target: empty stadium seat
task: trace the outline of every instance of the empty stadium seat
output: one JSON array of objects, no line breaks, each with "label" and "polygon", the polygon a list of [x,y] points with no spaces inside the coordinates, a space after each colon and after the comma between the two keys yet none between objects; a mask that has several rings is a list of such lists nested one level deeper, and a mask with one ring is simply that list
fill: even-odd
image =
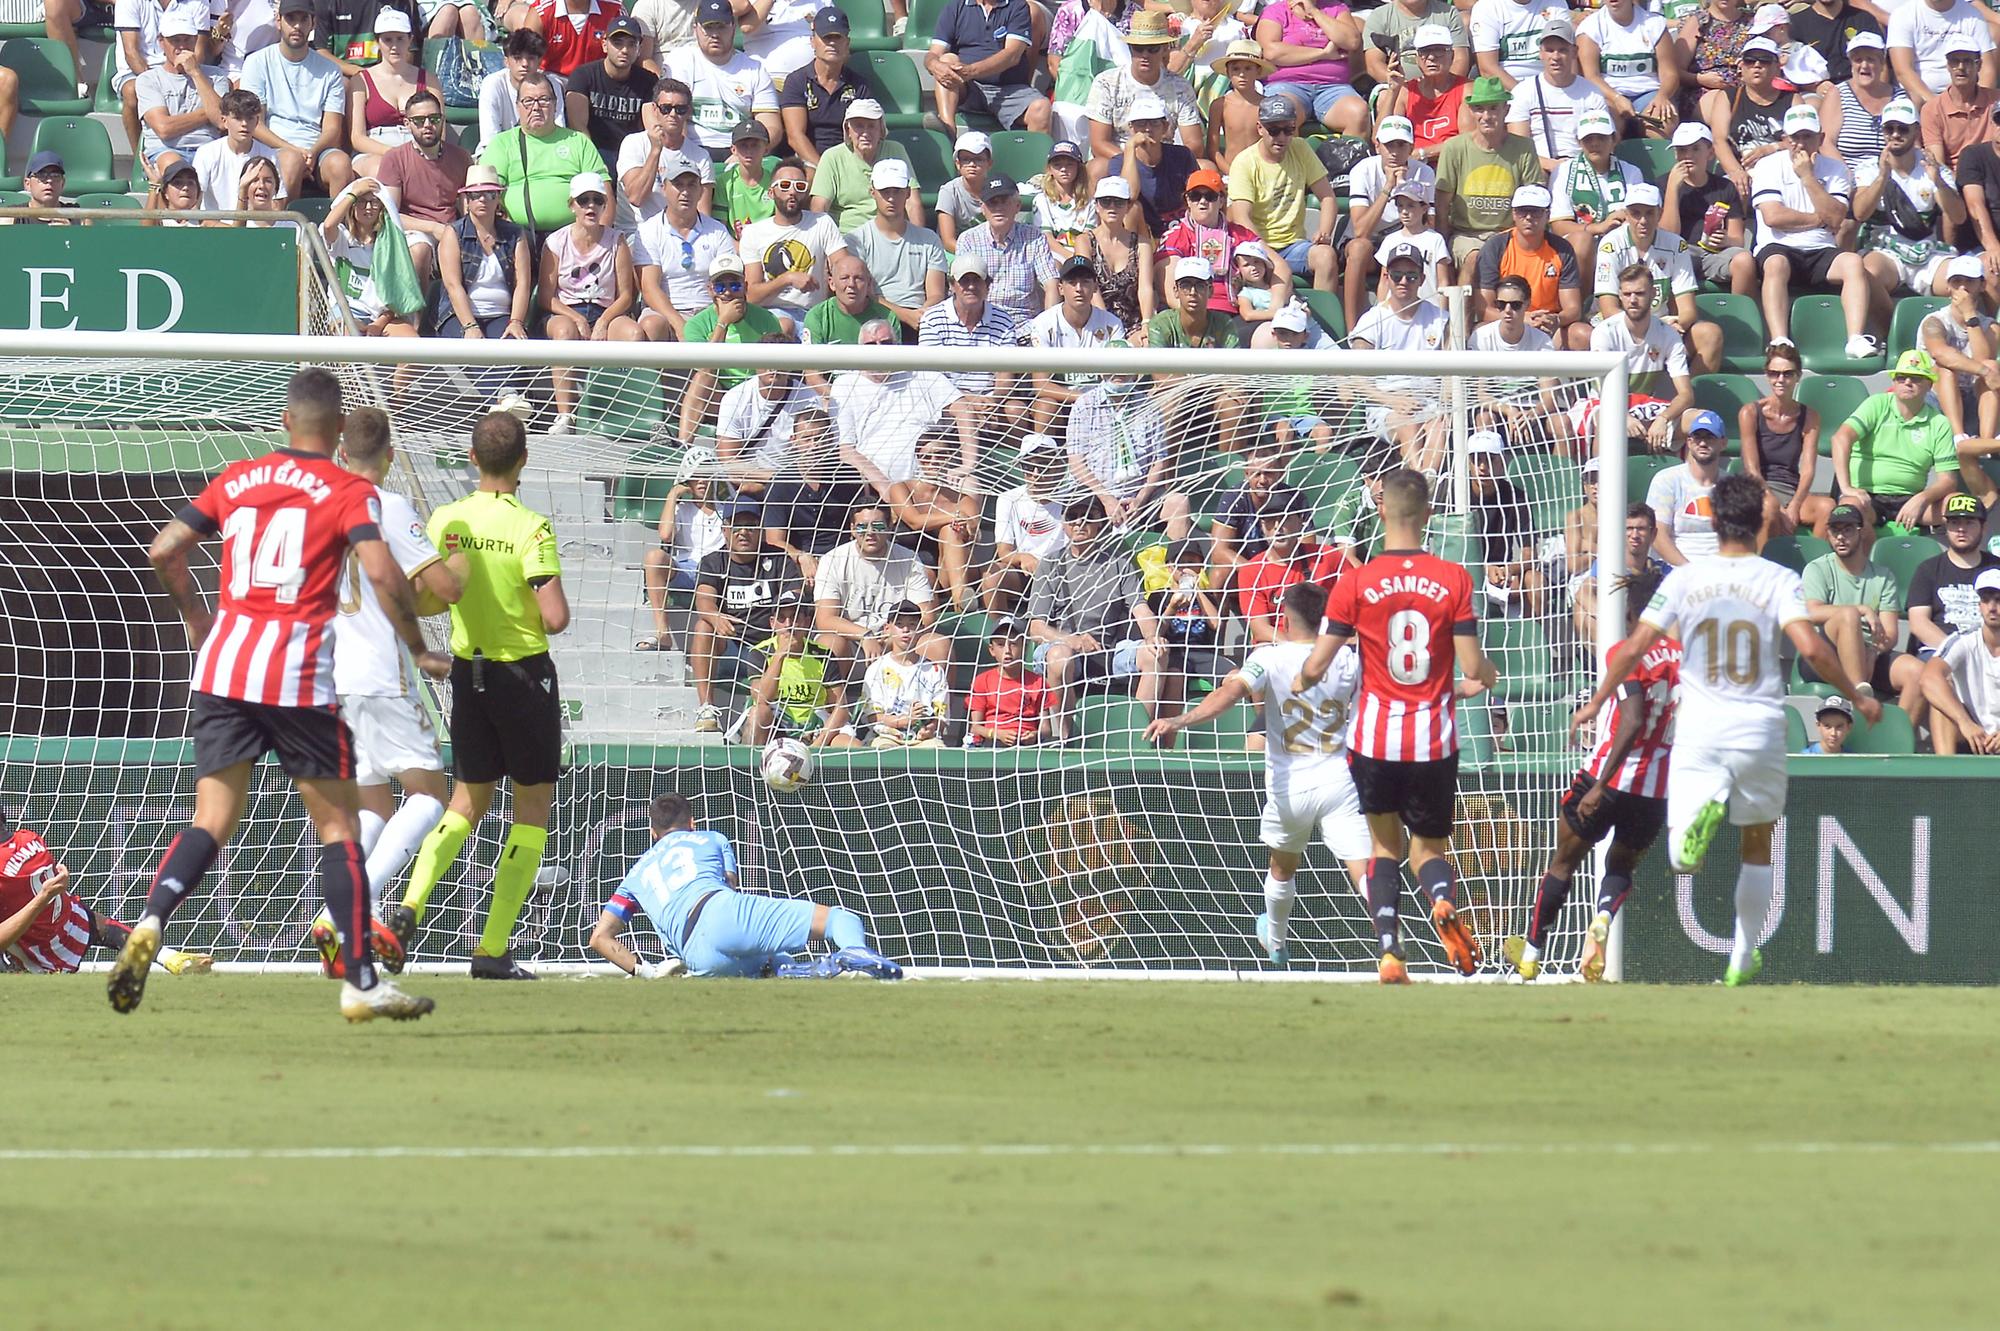
[{"label": "empty stadium seat", "polygon": [[1546,701],[1563,691],[1555,675],[1552,654],[1540,620],[1489,618],[1480,622],[1482,645],[1487,656],[1494,661],[1500,677],[1495,695],[1509,701]]},{"label": "empty stadium seat", "polygon": [[1910,755],[1916,752],[1914,728],[1908,715],[1898,704],[1884,702],[1880,720],[1871,725],[1857,713],[1854,719],[1854,726],[1849,738],[1848,751],[1855,754],[1876,755]]},{"label": "empty stadium seat", "polygon": [[1778,536],[1767,539],[1761,553],[1764,558],[1796,572],[1802,572],[1807,562],[1795,536]]},{"label": "empty stadium seat", "polygon": [[12,191],[19,190],[22,186],[21,177],[7,174],[8,156],[5,141],[0,138],[0,191]]},{"label": "empty stadium seat", "polygon": [[1791,334],[1807,369],[1819,374],[1874,374],[1884,370],[1886,363],[1884,356],[1860,358],[1848,357],[1845,347],[1848,335],[1839,297],[1830,295],[1809,294],[1795,297],[1791,310]]},{"label": "empty stadium seat", "polygon": [[1019,184],[1042,174],[1054,141],[1049,134],[1023,130],[994,132],[991,136],[994,171],[1011,177]]},{"label": "empty stadium seat", "polygon": [[67,176],[65,192],[72,196],[85,193],[117,193],[126,191],[126,182],[115,174],[114,157],[108,133],[101,123],[81,116],[61,116],[42,120],[37,127],[33,143],[33,151],[54,151],[62,155]]},{"label": "empty stadium seat", "polygon": [[889,34],[885,6],[880,0],[840,0],[839,6],[850,19],[850,46],[856,52],[897,51],[901,45],[900,39]]},{"label": "empty stadium seat", "polygon": [[19,110],[31,116],[62,116],[83,115],[91,109],[89,99],[76,96],[78,75],[68,49],[59,42],[39,36],[13,39],[0,46],[0,66],[14,70],[19,79]]},{"label": "empty stadium seat", "polygon": [[1807,744],[1811,741],[1805,721],[1799,710],[1788,704],[1784,710],[1786,729],[1786,744],[1787,752],[1793,754],[1803,753]]},{"label": "empty stadium seat", "polygon": [[1646,180],[1663,190],[1674,163],[1673,149],[1667,141],[1655,139],[1630,139],[1620,143],[1614,151],[1614,158],[1635,165]]},{"label": "empty stadium seat", "polygon": [[932,195],[956,175],[951,140],[934,131],[908,127],[889,129],[888,138],[904,147],[919,188],[928,195]]},{"label": "empty stadium seat", "polygon": [[1948,297],[1928,296],[1909,296],[1896,300],[1887,346],[1888,353],[1891,357],[1918,346],[1918,331],[1923,319],[1930,313],[1949,304]]},{"label": "empty stadium seat", "polygon": [[1697,375],[1693,381],[1695,402],[1698,407],[1716,412],[1722,417],[1732,453],[1741,450],[1738,435],[1738,411],[1744,404],[1758,400],[1764,393],[1757,381],[1744,374],[1735,373]]},{"label": "empty stadium seat", "polygon": [[1877,540],[1869,556],[1894,575],[1902,592],[1907,596],[1911,580],[1918,566],[1942,552],[1943,548],[1937,540],[1921,535],[1884,537]]},{"label": "empty stadium seat", "polygon": [[[78,207],[84,209],[96,208],[109,209],[136,210],[144,208],[145,200],[126,193],[92,193],[78,196],[76,200]],[[141,225],[141,219],[99,219],[93,225]]]},{"label": "empty stadium seat", "polygon": [[1652,478],[1660,472],[1679,463],[1680,458],[1670,455],[1654,455],[1642,454],[1627,457],[1627,486],[1628,502],[1641,502],[1645,500]]},{"label": "empty stadium seat", "polygon": [[1816,410],[1822,419],[1817,451],[1823,456],[1832,456],[1832,439],[1839,427],[1869,395],[1869,389],[1863,380],[1849,375],[1808,375],[1801,380],[1798,391],[1800,401]]},{"label": "empty stadium seat", "polygon": [[1764,365],[1764,351],[1767,344],[1767,332],[1760,309],[1751,297],[1726,293],[1705,293],[1697,296],[1697,308],[1701,318],[1717,323],[1723,330],[1725,338],[1723,361],[1725,370],[1738,373],[1761,373]]},{"label": "empty stadium seat", "polygon": [[1322,327],[1334,338],[1344,340],[1348,334],[1342,302],[1336,293],[1319,290],[1302,281],[1294,286],[1294,293],[1304,301]]},{"label": "empty stadium seat", "polygon": [[657,527],[664,509],[666,496],[673,487],[673,466],[683,451],[678,444],[654,444],[640,448],[633,456],[634,467],[644,470],[617,478],[612,491],[612,515],[618,519],[642,521],[650,527]]},{"label": "empty stadium seat", "polygon": [[577,407],[578,430],[620,440],[648,441],[666,418],[661,379],[658,370],[623,367],[592,367],[586,371]]},{"label": "empty stadium seat", "polygon": [[917,65],[905,55],[897,51],[870,51],[866,57],[866,81],[886,112],[886,124],[890,130],[921,129],[925,107],[925,95]]},{"label": "empty stadium seat", "polygon": [[927,51],[935,33],[938,19],[948,0],[911,0],[907,10],[908,19],[901,44],[905,49]]},{"label": "empty stadium seat", "polygon": [[1079,706],[1078,729],[1084,747],[1088,749],[1139,749],[1152,747],[1143,736],[1150,718],[1143,705],[1126,697],[1087,697]]}]

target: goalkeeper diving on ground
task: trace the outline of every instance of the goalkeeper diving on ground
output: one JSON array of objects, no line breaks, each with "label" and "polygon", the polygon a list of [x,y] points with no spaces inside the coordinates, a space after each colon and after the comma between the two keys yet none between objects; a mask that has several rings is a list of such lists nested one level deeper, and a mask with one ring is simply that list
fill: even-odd
[{"label": "goalkeeper diving on ground", "polygon": [[[735,977],[826,978],[855,975],[891,980],[902,978],[902,967],[870,948],[862,917],[843,908],[800,899],[771,897],[737,890],[737,860],[729,839],[716,832],[696,829],[691,804],[677,793],[655,796],[648,809],[653,841],[606,905],[590,935],[589,947],[627,973],[649,979],[681,975]],[[660,963],[645,963],[620,939],[636,911],[643,911],[674,956]],[[825,940],[834,951],[816,962],[805,959],[808,946]]]}]

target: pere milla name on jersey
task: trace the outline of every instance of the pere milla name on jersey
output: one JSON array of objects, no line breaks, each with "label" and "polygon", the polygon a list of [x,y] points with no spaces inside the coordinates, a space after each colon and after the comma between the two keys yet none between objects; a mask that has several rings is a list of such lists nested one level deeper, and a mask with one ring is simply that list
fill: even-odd
[{"label": "pere milla name on jersey", "polygon": [[314,504],[324,502],[332,493],[331,488],[323,479],[299,468],[289,459],[273,467],[266,465],[255,466],[226,481],[225,492],[230,501],[237,500],[248,490],[270,484],[288,486],[306,493]]},{"label": "pere milla name on jersey", "polygon": [[[1685,591],[1683,600],[1684,608],[1714,599],[1725,598],[1742,601],[1760,610],[1770,610],[1768,599],[1763,590],[1731,582],[1702,587],[1698,586]],[[1664,594],[1656,593],[1655,597],[1648,608],[1656,608],[1665,605]]]}]

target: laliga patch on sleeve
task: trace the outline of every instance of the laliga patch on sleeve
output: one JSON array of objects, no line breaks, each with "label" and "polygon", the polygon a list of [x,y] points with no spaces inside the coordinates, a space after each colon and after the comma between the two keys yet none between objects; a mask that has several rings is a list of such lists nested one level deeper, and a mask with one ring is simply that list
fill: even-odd
[{"label": "laliga patch on sleeve", "polygon": [[379,496],[371,491],[367,499],[367,510],[370,521],[377,523],[381,521],[382,511]]},{"label": "laliga patch on sleeve", "polygon": [[410,534],[415,539],[421,541],[426,538],[425,528],[421,522],[413,520],[410,526]]}]

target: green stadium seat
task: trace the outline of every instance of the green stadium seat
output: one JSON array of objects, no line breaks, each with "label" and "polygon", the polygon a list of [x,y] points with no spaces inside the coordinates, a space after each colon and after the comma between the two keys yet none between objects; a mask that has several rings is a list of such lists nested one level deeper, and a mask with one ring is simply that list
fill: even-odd
[{"label": "green stadium seat", "polygon": [[665,419],[665,404],[659,372],[651,369],[595,367],[586,371],[577,407],[577,426],[581,432],[599,434],[613,440],[648,441]]},{"label": "green stadium seat", "polygon": [[1805,721],[1798,709],[1788,705],[1784,709],[1786,728],[1786,742],[1787,752],[1793,754],[1802,754],[1810,740]]},{"label": "green stadium seat", "polygon": [[1918,566],[1941,553],[1943,548],[1937,540],[1921,535],[1879,538],[1870,552],[1870,557],[1894,575],[1902,592],[1907,596],[1911,580]]},{"label": "green stadium seat", "polygon": [[63,157],[67,175],[66,192],[73,196],[84,193],[125,193],[127,183],[115,174],[113,151],[108,133],[101,123],[81,116],[62,116],[42,120],[37,126],[33,142],[33,151],[53,150]]},{"label": "green stadium seat", "polygon": [[81,116],[90,110],[90,100],[76,96],[77,71],[67,48],[54,40],[37,36],[10,40],[0,47],[0,67],[12,69],[19,78],[19,110],[29,116]]},{"label": "green stadium seat", "polygon": [[1319,290],[1305,283],[1295,283],[1294,290],[1296,295],[1302,298],[1316,319],[1331,337],[1344,341],[1348,334],[1342,302],[1337,293]]},{"label": "green stadium seat", "polygon": [[1849,741],[1848,752],[1869,755],[1911,755],[1916,752],[1914,728],[1908,715],[1898,704],[1884,702],[1880,720],[1871,725],[1857,714]]},{"label": "green stadium seat", "polygon": [[1151,747],[1143,736],[1150,718],[1144,706],[1136,701],[1116,696],[1087,698],[1079,707],[1078,729],[1086,749],[1139,749]]},{"label": "green stadium seat", "polygon": [[1732,453],[1740,451],[1741,442],[1738,438],[1738,409],[1746,403],[1757,401],[1764,394],[1757,381],[1744,374],[1735,373],[1697,375],[1693,382],[1696,406],[1714,411],[1722,417]]},{"label": "green stadium seat", "polygon": [[1493,660],[1499,673],[1498,696],[1509,701],[1545,701],[1558,694],[1560,687],[1555,678],[1554,659],[1540,620],[1493,618],[1481,621],[1482,644],[1487,656]]},{"label": "green stadium seat", "polygon": [[615,519],[643,521],[650,528],[656,528],[663,512],[666,496],[673,487],[674,466],[683,451],[678,444],[653,444],[640,448],[633,456],[633,464],[645,470],[619,477],[614,483],[612,495],[612,511]]},{"label": "green stadium seat", "polygon": [[925,95],[916,64],[900,51],[872,51],[866,54],[866,66],[858,71],[871,92],[884,106],[886,126],[891,130],[918,129],[922,127],[925,108]]},{"label": "green stadium seat", "polygon": [[20,177],[7,174],[7,164],[8,160],[6,146],[4,140],[0,140],[0,191],[12,191],[21,189],[23,183]]},{"label": "green stadium seat", "polygon": [[1822,456],[1832,457],[1832,439],[1839,427],[1870,394],[1867,384],[1857,377],[1846,375],[1808,375],[1801,380],[1798,390],[1799,399],[1819,413],[1821,420],[1819,451]]},{"label": "green stadium seat", "polygon": [[1930,296],[1910,296],[1897,299],[1892,319],[1887,346],[1888,355],[1892,358],[1902,352],[1919,346],[1918,331],[1923,319],[1933,311],[1949,304],[1948,297]]},{"label": "green stadium seat", "polygon": [[1778,536],[1767,539],[1761,553],[1764,558],[1796,572],[1803,572],[1806,560],[1795,536]]},{"label": "green stadium seat", "polygon": [[1634,165],[1646,180],[1663,190],[1674,163],[1673,149],[1667,141],[1655,139],[1632,139],[1621,142],[1614,151],[1614,158]]},{"label": "green stadium seat", "polygon": [[1492,711],[1495,704],[1489,695],[1482,695],[1457,705],[1456,712],[1461,768],[1492,768],[1496,755]]},{"label": "green stadium seat", "polygon": [[454,136],[459,145],[477,158],[480,141],[480,127],[476,120],[461,126],[455,131]]},{"label": "green stadium seat", "polygon": [[1832,548],[1829,542],[1816,536],[1809,531],[1800,531],[1795,533],[1791,539],[1797,547],[1801,561],[1801,568],[1824,555],[1832,553]]},{"label": "green stadium seat", "polygon": [[840,0],[839,6],[850,19],[850,46],[856,52],[896,51],[901,48],[901,40],[889,33],[886,18],[886,6],[879,0]]},{"label": "green stadium seat", "polygon": [[[126,193],[92,193],[78,196],[76,200],[78,207],[84,209],[97,208],[135,210],[144,208],[145,200]],[[93,225],[139,225],[142,219],[100,219]]]},{"label": "green stadium seat", "polygon": [[10,190],[0,190],[0,207],[21,207],[27,204],[27,196],[22,192]]},{"label": "green stadium seat", "polygon": [[1838,296],[1816,294],[1796,296],[1791,307],[1791,331],[1807,369],[1820,374],[1875,374],[1885,369],[1884,356],[1851,358],[1845,352],[1847,336],[1845,320]]},{"label": "green stadium seat", "polygon": [[314,223],[323,222],[330,210],[332,199],[322,196],[309,196],[285,201],[286,209],[299,213]]},{"label": "green stadium seat", "polygon": [[991,136],[993,148],[993,168],[996,172],[1010,176],[1019,184],[1042,174],[1054,141],[1050,134],[1023,130],[993,132]]},{"label": "green stadium seat", "polygon": [[1659,472],[1679,463],[1680,458],[1670,455],[1644,455],[1627,456],[1627,488],[1628,502],[1644,502],[1652,479]]},{"label": "green stadium seat", "polygon": [[1333,505],[1346,497],[1353,489],[1361,484],[1361,470],[1358,463],[1345,455],[1308,455],[1308,459],[1294,465],[1287,474],[1285,481],[1299,490],[1308,505],[1316,510]]},{"label": "green stadium seat", "polygon": [[901,144],[908,154],[912,170],[921,189],[933,193],[956,176],[951,140],[934,131],[908,127],[889,129],[888,140]]},{"label": "green stadium seat", "polygon": [[908,19],[902,41],[903,49],[927,51],[936,30],[938,19],[948,0],[912,0],[907,9]]},{"label": "green stadium seat", "polygon": [[1767,344],[1767,333],[1760,309],[1751,297],[1729,293],[1705,293],[1697,295],[1697,309],[1701,318],[1717,323],[1724,330],[1725,340],[1723,362],[1727,371],[1749,374],[1761,373],[1764,365],[1764,351]]}]

